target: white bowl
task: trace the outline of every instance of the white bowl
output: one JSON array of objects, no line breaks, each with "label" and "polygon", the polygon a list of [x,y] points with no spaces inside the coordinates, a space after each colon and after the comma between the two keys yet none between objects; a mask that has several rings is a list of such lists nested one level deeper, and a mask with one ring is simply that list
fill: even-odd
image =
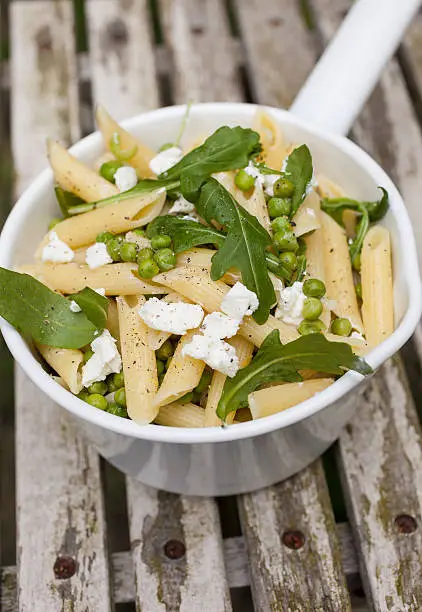
[{"label": "white bowl", "polygon": [[[153,487],[180,493],[200,495],[225,495],[251,491],[283,480],[306,466],[325,451],[339,435],[343,427],[351,418],[364,385],[364,378],[355,372],[349,372],[323,392],[292,408],[269,417],[224,428],[185,429],[150,425],[142,427],[132,422],[98,410],[83,402],[61,387],[44,371],[28,343],[9,325],[3,321],[1,328],[9,349],[32,381],[54,400],[75,416],[86,435],[102,455],[125,473]],[[374,370],[402,347],[415,329],[421,315],[421,289],[415,244],[410,221],[400,194],[385,172],[362,150],[346,138],[323,133],[285,111],[269,109],[282,128],[288,140],[298,144],[307,143],[311,150],[317,170],[342,185],[349,196],[359,199],[375,199],[379,197],[378,185],[385,187],[390,194],[390,210],[382,222],[392,234],[396,331],[366,357]],[[7,220],[0,238],[0,265],[9,269],[31,261],[36,247],[44,234],[49,220],[57,214],[52,172],[48,168],[35,180],[21,197]],[[257,107],[249,104],[233,103],[210,103],[193,106],[184,141],[190,142],[222,125],[250,126]],[[124,127],[138,136],[154,149],[176,137],[185,107],[179,106],[161,109],[134,117],[122,123]],[[72,153],[86,162],[92,162],[103,150],[101,135],[95,132],[72,147]]]}]

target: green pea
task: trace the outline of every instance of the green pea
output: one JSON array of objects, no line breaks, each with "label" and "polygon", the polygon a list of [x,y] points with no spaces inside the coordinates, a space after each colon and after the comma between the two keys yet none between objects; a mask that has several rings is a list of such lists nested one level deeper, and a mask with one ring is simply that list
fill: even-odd
[{"label": "green pea", "polygon": [[268,202],[268,208],[269,214],[271,218],[277,218],[284,215],[289,215],[291,211],[292,204],[290,199],[283,198],[277,197],[272,197]]},{"label": "green pea", "polygon": [[191,391],[180,397],[178,401],[182,403],[188,403],[192,402],[193,398],[193,392]]},{"label": "green pea", "polygon": [[272,253],[266,253],[266,261],[268,269],[273,272],[277,272],[278,271],[280,262],[278,257]]},{"label": "green pea", "polygon": [[54,229],[63,219],[56,217],[49,222],[48,227],[48,231],[50,231]]},{"label": "green pea", "polygon": [[156,351],[156,357],[160,360],[164,362],[170,357],[174,354],[174,349],[173,345],[169,339],[167,339]]},{"label": "green pea", "polygon": [[162,373],[162,374],[158,376],[158,381],[159,385],[161,385],[165,375],[165,373]]},{"label": "green pea", "polygon": [[85,363],[92,357],[94,353],[92,349],[90,348],[89,348],[84,352],[83,357],[83,362]]},{"label": "green pea", "polygon": [[309,297],[304,300],[302,311],[302,315],[304,319],[308,320],[313,321],[318,319],[322,312],[323,308],[321,301],[317,298]]},{"label": "green pea", "polygon": [[247,191],[253,187],[255,182],[254,177],[247,173],[245,169],[240,169],[235,177],[235,183],[238,188],[243,191]]},{"label": "green pea", "polygon": [[359,253],[357,253],[354,258],[352,262],[352,265],[355,270],[359,272],[361,268],[361,254]]},{"label": "green pea", "polygon": [[194,391],[200,394],[207,390],[211,382],[212,374],[211,370],[207,369],[204,369],[200,380],[197,386]]},{"label": "green pea", "polygon": [[283,232],[277,232],[274,236],[274,243],[279,251],[291,251],[296,252],[298,249],[298,243],[296,237],[292,231],[285,231]]},{"label": "green pea", "polygon": [[151,245],[152,249],[156,250],[166,248],[171,246],[172,242],[171,237],[167,235],[163,234],[161,235],[153,236],[151,239]]},{"label": "green pea", "polygon": [[161,146],[158,150],[158,152],[162,152],[171,148],[175,146],[175,144],[173,143],[166,143],[162,145]]},{"label": "green pea", "polygon": [[139,236],[144,237],[146,236],[146,233],[144,229],[140,227],[141,228],[136,228],[133,230],[132,231],[133,233]]},{"label": "green pea", "polygon": [[107,247],[107,251],[110,256],[113,260],[114,262],[118,262],[121,261],[121,254],[120,250],[123,242],[116,237],[114,237],[111,239],[106,243]]},{"label": "green pea", "polygon": [[356,294],[358,298],[362,299],[362,284],[360,281],[355,287]]},{"label": "green pea", "polygon": [[171,355],[166,361],[165,365],[166,369],[167,370],[168,370],[171,364],[173,358]]},{"label": "green pea", "polygon": [[115,373],[109,376],[108,381],[107,379],[108,386],[108,390],[109,392],[113,392],[123,387],[124,387],[124,376],[123,372],[119,372],[121,373]]},{"label": "green pea", "polygon": [[100,232],[96,237],[96,242],[99,243],[99,242],[103,243],[107,243],[114,238],[114,235],[112,233],[108,232]]},{"label": "green pea", "polygon": [[143,248],[138,252],[137,261],[139,265],[142,261],[143,261],[154,258],[153,257],[154,253],[151,248]]},{"label": "green pea", "polygon": [[124,387],[123,387],[114,392],[114,400],[117,404],[118,405],[122,407],[126,407],[126,396]]},{"label": "green pea", "polygon": [[303,284],[303,292],[306,297],[321,298],[325,295],[326,291],[325,285],[320,279],[311,278],[306,280]]},{"label": "green pea", "polygon": [[120,248],[120,253],[121,259],[125,262],[135,262],[137,259],[137,253],[138,249],[136,244],[131,242],[124,242]]},{"label": "green pea", "polygon": [[281,253],[279,257],[279,261],[287,268],[293,271],[297,268],[297,258],[294,252],[290,251],[286,251],[286,252]]},{"label": "green pea", "polygon": [[161,271],[167,271],[175,267],[176,261],[176,257],[174,252],[169,248],[162,248],[157,251],[154,255],[154,259]]},{"label": "green pea", "polygon": [[286,216],[279,216],[274,219],[271,223],[272,228],[275,233],[277,232],[284,231],[292,231],[292,226],[289,220]]},{"label": "green pea", "polygon": [[302,321],[298,327],[298,332],[302,335],[306,335],[314,333],[320,333],[324,330],[325,326],[322,321],[318,319],[314,321],[305,321],[307,320]]},{"label": "green pea", "polygon": [[88,401],[89,393],[84,389],[76,396],[83,401],[87,402]]},{"label": "green pea", "polygon": [[111,183],[115,183],[115,179],[114,176],[116,172],[119,168],[123,166],[121,162],[117,160],[112,160],[105,162],[101,165],[100,170],[100,175]]},{"label": "green pea", "polygon": [[101,410],[106,410],[108,406],[108,404],[107,400],[103,395],[94,393],[89,395],[86,401],[91,405]]},{"label": "green pea", "polygon": [[128,418],[128,416],[126,408],[118,405],[117,403],[113,402],[108,404],[107,412],[116,416],[118,416],[122,418]]},{"label": "green pea", "polygon": [[157,371],[157,375],[159,376],[165,372],[165,366],[164,362],[158,359],[156,361]]},{"label": "green pea", "polygon": [[156,263],[153,259],[145,259],[139,263],[138,268],[139,277],[143,278],[148,279],[152,278],[159,273],[160,269]]},{"label": "green pea", "polygon": [[286,198],[291,197],[295,189],[294,184],[288,179],[282,177],[275,182],[273,187],[274,197]]},{"label": "green pea", "polygon": [[349,320],[345,318],[338,318],[334,319],[331,325],[331,331],[334,335],[349,337],[352,331],[352,326]]},{"label": "green pea", "polygon": [[97,394],[104,395],[106,394],[108,390],[108,386],[106,382],[103,381],[94,382],[94,383],[88,387],[88,392],[91,394]]}]

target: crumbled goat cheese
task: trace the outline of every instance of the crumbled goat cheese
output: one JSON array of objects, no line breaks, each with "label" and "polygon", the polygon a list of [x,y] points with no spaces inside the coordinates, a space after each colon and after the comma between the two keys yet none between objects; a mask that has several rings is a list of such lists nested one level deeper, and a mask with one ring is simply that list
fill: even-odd
[{"label": "crumbled goat cheese", "polygon": [[115,183],[120,192],[124,192],[129,190],[136,186],[138,181],[136,170],[130,166],[123,166],[118,168],[114,174]]},{"label": "crumbled goat cheese", "polygon": [[264,176],[263,174],[264,183],[264,187],[265,193],[271,197],[275,196],[274,195],[274,185],[276,181],[280,178],[280,175],[276,174],[265,174]]},{"label": "crumbled goat cheese", "polygon": [[195,205],[189,201],[182,196],[180,197],[176,199],[171,207],[168,212],[168,214],[191,213],[195,211]]},{"label": "crumbled goat cheese", "polygon": [[257,295],[248,289],[240,282],[237,282],[228,292],[223,299],[221,305],[221,311],[225,314],[234,319],[241,320],[245,316],[252,315],[259,306],[259,301]]},{"label": "crumbled goat cheese", "polygon": [[203,334],[214,339],[232,338],[238,332],[240,321],[230,317],[220,312],[213,312],[205,317],[200,330]]},{"label": "crumbled goat cheese", "polygon": [[93,355],[82,368],[82,383],[84,387],[88,387],[95,382],[102,381],[110,374],[120,372],[122,368],[122,361],[119,353],[116,347],[116,340],[113,338],[108,330],[104,330],[101,335],[94,340],[91,344]]},{"label": "crumbled goat cheese", "polygon": [[129,242],[134,243],[138,246],[139,249],[150,248],[151,248],[151,243],[149,239],[145,236],[138,235],[138,234],[132,231],[128,231],[125,236],[125,240]]},{"label": "crumbled goat cheese", "polygon": [[220,339],[215,341],[209,336],[195,335],[190,343],[184,346],[182,353],[183,356],[188,355],[196,359],[201,359],[213,369],[218,371],[229,377],[234,377],[239,368],[239,361],[234,347]]},{"label": "crumbled goat cheese", "polygon": [[74,257],[74,253],[72,249],[64,242],[60,239],[55,231],[51,231],[48,235],[49,243],[43,247],[42,252],[42,261],[47,262],[49,261],[55,263],[67,263],[72,261]]},{"label": "crumbled goat cheese", "polygon": [[85,260],[87,264],[90,269],[94,269],[103,266],[107,264],[113,263],[113,260],[107,251],[107,247],[105,243],[96,243],[90,247],[86,251],[86,256]]},{"label": "crumbled goat cheese", "polygon": [[292,286],[284,288],[283,290],[279,292],[279,296],[278,305],[275,313],[275,317],[280,319],[289,324],[299,325],[303,318],[302,313],[304,302],[306,298],[302,290],[303,284],[302,282],[294,282]]},{"label": "crumbled goat cheese", "polygon": [[96,291],[95,292],[104,297],[105,297],[105,289],[103,288],[96,288],[92,290]]},{"label": "crumbled goat cheese", "polygon": [[247,167],[244,168],[244,170],[248,175],[253,177],[255,180],[255,184],[263,186],[264,184],[264,178],[261,174],[258,168],[250,161]]},{"label": "crumbled goat cheese", "polygon": [[182,150],[178,147],[171,147],[158,153],[155,157],[150,160],[149,165],[150,169],[156,174],[158,175],[168,170],[172,167],[179,162],[183,155]]},{"label": "crumbled goat cheese", "polygon": [[146,324],[150,328],[168,332],[179,335],[184,335],[187,330],[197,328],[201,323],[205,313],[200,305],[188,304],[182,302],[176,303],[168,303],[156,298],[151,298],[139,309],[139,315]]},{"label": "crumbled goat cheese", "polygon": [[73,300],[71,300],[70,303],[70,310],[75,313],[81,312],[82,310],[80,306]]}]

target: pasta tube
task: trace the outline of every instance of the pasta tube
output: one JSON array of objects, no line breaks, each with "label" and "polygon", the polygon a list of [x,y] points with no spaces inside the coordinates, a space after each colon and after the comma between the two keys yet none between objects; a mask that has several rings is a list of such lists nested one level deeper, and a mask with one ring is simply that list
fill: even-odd
[{"label": "pasta tube", "polygon": [[99,128],[102,133],[106,147],[110,150],[110,143],[112,138],[115,133],[119,134],[120,141],[120,145],[123,150],[128,150],[136,148],[136,154],[126,162],[136,169],[139,178],[147,178],[156,176],[149,167],[149,162],[156,155],[152,150],[141,142],[134,136],[122,128],[107,112],[102,106],[98,106],[96,110],[96,120]]},{"label": "pasta tube", "polygon": [[267,165],[271,168],[280,170],[283,162],[288,153],[288,148],[284,141],[281,129],[277,122],[266,112],[262,110],[258,110],[254,118],[252,128],[259,133],[263,149],[262,154]]},{"label": "pasta tube", "polygon": [[104,288],[107,296],[122,295],[159,294],[167,293],[167,289],[159,286],[152,282],[142,280],[136,275],[137,265],[133,263],[120,263],[110,264],[93,269],[74,263],[66,264],[31,264],[20,267],[19,271],[31,275],[50,288],[65,294],[75,293],[88,286],[93,289]]},{"label": "pasta tube", "polygon": [[174,354],[163,380],[154,400],[154,405],[157,409],[162,406],[176,401],[184,395],[194,389],[198,384],[205,366],[204,362],[186,355],[182,357],[182,351],[184,346],[191,342],[192,338],[196,331],[192,330],[180,338]]},{"label": "pasta tube", "polygon": [[363,300],[362,311],[367,340],[370,347],[376,346],[394,332],[394,311],[391,248],[390,235],[387,229],[376,225],[369,230],[364,240],[361,257],[362,300]]},{"label": "pasta tube", "polygon": [[[227,377],[220,372],[214,371],[209,388],[206,406],[205,407],[205,427],[217,426],[221,425],[221,421],[218,417],[216,413],[217,408],[223,389]],[[239,363],[240,368],[245,367],[251,361],[254,347],[249,341],[239,336],[236,336],[228,341],[235,348]],[[228,415],[226,423],[232,423],[236,414],[236,410]]]},{"label": "pasta tube", "polygon": [[36,344],[37,349],[45,360],[57,373],[65,382],[72,393],[77,394],[82,390],[82,383],[81,366],[83,362],[83,355],[82,351],[73,349],[65,349],[52,347],[37,343]]},{"label": "pasta tube", "polygon": [[259,390],[249,394],[248,399],[252,418],[256,419],[274,414],[298,404],[308,399],[317,393],[321,392],[335,381],[331,378],[321,378],[317,379],[312,379],[297,383],[286,383]]},{"label": "pasta tube", "polygon": [[48,140],[47,145],[49,161],[54,173],[55,179],[62,189],[69,191],[86,201],[91,202],[111,197],[119,193],[117,187],[108,181],[75,157],[66,149],[56,141]]},{"label": "pasta tube", "polygon": [[204,427],[205,415],[204,409],[192,403],[187,403],[183,404],[179,402],[176,402],[161,406],[155,420],[155,424],[176,427],[189,427],[200,428]]},{"label": "pasta tube", "polygon": [[321,224],[318,212],[320,209],[320,204],[318,195],[313,190],[305,199],[294,216],[292,221],[295,223],[294,230],[295,237],[299,237],[312,231],[320,228]]},{"label": "pasta tube", "polygon": [[359,311],[355,289],[353,280],[353,276],[346,235],[344,229],[333,219],[328,215],[321,211],[321,217],[324,239],[324,253],[325,281],[328,299],[336,301],[333,309],[337,316],[349,319],[353,328],[362,334],[363,332],[363,325]]},{"label": "pasta tube", "polygon": [[158,382],[155,352],[148,347],[146,341],[146,331],[147,327],[140,317],[138,312],[140,307],[146,300],[142,297],[117,297],[117,303],[121,343],[126,397],[128,416],[139,424],[148,424],[156,418],[158,410],[153,401],[158,387]]},{"label": "pasta tube", "polygon": [[117,346],[120,352],[121,347],[120,344],[120,330],[119,325],[117,304],[114,299],[108,299],[109,304],[108,308],[107,317],[107,321],[106,326],[110,333],[117,342]]}]

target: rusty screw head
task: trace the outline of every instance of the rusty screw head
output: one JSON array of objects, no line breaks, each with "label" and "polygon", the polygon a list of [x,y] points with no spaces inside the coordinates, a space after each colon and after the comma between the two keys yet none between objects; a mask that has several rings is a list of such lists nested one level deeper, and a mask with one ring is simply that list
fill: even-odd
[{"label": "rusty screw head", "polygon": [[301,531],[297,530],[288,530],[283,533],[282,540],[284,545],[289,548],[293,550],[297,550],[303,547],[305,542],[305,536]]},{"label": "rusty screw head", "polygon": [[71,578],[75,574],[76,570],[76,562],[74,558],[70,556],[66,555],[62,555],[57,557],[53,567],[54,574],[56,579],[66,579]]},{"label": "rusty screw head", "polygon": [[184,543],[179,540],[168,540],[164,546],[164,553],[167,558],[176,560],[182,558],[185,554],[186,551]]},{"label": "rusty screw head", "polygon": [[397,516],[394,521],[394,523],[399,533],[404,534],[409,534],[415,532],[417,528],[417,523],[414,517],[406,514],[402,514]]}]

